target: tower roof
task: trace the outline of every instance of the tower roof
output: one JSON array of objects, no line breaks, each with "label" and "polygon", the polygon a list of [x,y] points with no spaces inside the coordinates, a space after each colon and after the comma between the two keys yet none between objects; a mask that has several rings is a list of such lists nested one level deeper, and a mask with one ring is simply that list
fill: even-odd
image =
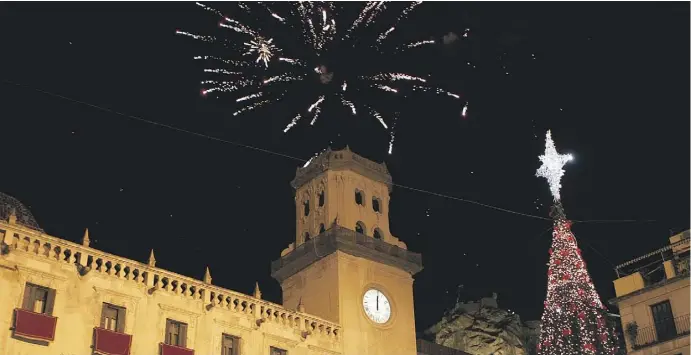
[{"label": "tower roof", "polygon": [[332,150],[328,148],[308,161],[304,166],[297,168],[296,174],[295,178],[291,181],[291,187],[297,189],[320,174],[328,170],[350,170],[376,181],[384,183],[388,186],[390,192],[392,188],[392,179],[386,166],[385,163],[377,163],[361,156],[353,152],[347,147],[341,150]]},{"label": "tower roof", "polygon": [[25,205],[15,198],[4,193],[0,192],[0,220],[8,221],[11,215],[16,216],[16,222],[29,228],[40,231],[43,231],[38,224],[29,209]]}]

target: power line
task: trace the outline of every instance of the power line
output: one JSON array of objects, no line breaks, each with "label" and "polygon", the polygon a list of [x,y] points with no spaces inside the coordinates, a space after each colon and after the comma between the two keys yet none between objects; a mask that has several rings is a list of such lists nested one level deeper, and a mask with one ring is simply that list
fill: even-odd
[{"label": "power line", "polygon": [[[125,113],[68,97],[55,93],[37,88],[17,83],[7,80],[3,80],[4,83],[39,92],[47,95],[87,106],[92,108],[149,124],[170,129],[176,131],[228,144],[290,159],[305,163],[307,160],[296,157],[286,154],[250,145],[224,139],[158,122]],[[417,188],[395,183],[392,183],[393,186],[413,191],[476,205],[483,207],[517,215],[541,220],[552,221],[551,218],[525,213],[515,211],[479,202]],[[655,222],[655,220],[573,220],[574,222],[585,223],[619,223],[642,222]]]}]

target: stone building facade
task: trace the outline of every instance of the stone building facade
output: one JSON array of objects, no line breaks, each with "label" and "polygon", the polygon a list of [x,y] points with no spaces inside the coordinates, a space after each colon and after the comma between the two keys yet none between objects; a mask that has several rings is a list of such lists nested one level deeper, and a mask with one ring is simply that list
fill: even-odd
[{"label": "stone building facade", "polygon": [[687,231],[671,237],[667,246],[627,262],[616,267],[618,277],[614,282],[616,298],[609,302],[619,308],[627,353],[637,355],[688,355],[690,342],[689,332],[690,328],[690,309],[689,256],[690,235]]},{"label": "stone building facade", "polygon": [[346,149],[338,151],[327,150],[298,170],[292,184],[296,191],[297,222],[295,239],[272,264],[272,276],[280,283],[284,293],[282,306],[263,300],[258,286],[250,296],[214,285],[208,269],[203,281],[157,268],[153,250],[146,264],[91,248],[87,230],[81,245],[43,233],[22,204],[0,206],[0,355],[70,355],[93,354],[116,355],[171,355],[212,354],[235,355],[315,355],[334,354],[357,355],[416,355],[415,322],[413,303],[413,275],[422,269],[420,255],[407,250],[405,245],[390,233],[388,215],[391,178],[385,166],[370,161]]}]

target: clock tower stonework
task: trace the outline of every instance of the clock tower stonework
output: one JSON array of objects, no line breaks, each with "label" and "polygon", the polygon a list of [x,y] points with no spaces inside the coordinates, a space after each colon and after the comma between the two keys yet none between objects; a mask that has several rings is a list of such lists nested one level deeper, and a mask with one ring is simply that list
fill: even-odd
[{"label": "clock tower stonework", "polygon": [[283,293],[283,305],[287,308],[298,309],[340,324],[342,328],[343,355],[416,355],[416,339],[413,294],[413,276],[422,269],[421,255],[408,251],[406,245],[391,234],[389,227],[389,196],[392,186],[392,180],[385,165],[370,161],[352,152],[347,148],[338,152],[328,149],[297,170],[296,176],[291,184],[295,189],[296,215],[297,219],[295,239],[272,264],[272,275],[281,285]]}]

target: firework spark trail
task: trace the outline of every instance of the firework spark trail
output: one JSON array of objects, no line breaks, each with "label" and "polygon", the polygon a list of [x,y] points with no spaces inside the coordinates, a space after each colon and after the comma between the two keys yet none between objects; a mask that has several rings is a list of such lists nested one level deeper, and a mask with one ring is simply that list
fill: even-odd
[{"label": "firework spark trail", "polygon": [[394,121],[392,125],[392,127],[390,131],[390,138],[388,152],[389,155],[392,154],[394,142],[395,140],[395,135],[396,129],[395,131],[396,125],[398,120],[399,112],[394,113]]},{"label": "firework spark trail", "polygon": [[316,108],[325,100],[325,96],[323,95],[321,95],[316,102],[309,106],[308,110],[306,111],[311,112]]},{"label": "firework spark trail", "polygon": [[240,72],[232,72],[228,70],[224,69],[208,68],[204,69],[204,72],[220,74],[231,75],[241,75],[244,73]]},{"label": "firework spark trail", "polygon": [[381,44],[388,36],[392,32],[395,30],[395,26],[408,16],[416,7],[422,3],[422,1],[415,1],[403,10],[396,20],[391,28],[379,35],[377,39],[377,44]]},{"label": "firework spark trail", "polygon": [[377,2],[368,2],[363,9],[360,14],[353,23],[347,32],[344,38],[350,38],[351,33],[363,22],[368,15],[370,11],[374,9],[377,4]]},{"label": "firework spark trail", "polygon": [[385,122],[383,118],[376,110],[372,109],[371,108],[371,112],[374,117],[380,122],[385,129],[388,129],[388,127]]},{"label": "firework spark trail", "polygon": [[341,86],[343,92],[345,92],[347,88],[347,83],[345,80]]},{"label": "firework spark trail", "polygon": [[223,14],[218,10],[203,4],[198,2],[195,3],[195,4],[205,10],[209,11],[218,15],[223,18]]},{"label": "firework spark trail", "polygon": [[398,90],[389,86],[386,85],[376,84],[373,86],[384,91],[386,91],[396,93],[398,92]]},{"label": "firework spark trail", "polygon": [[422,40],[424,41],[419,41],[411,43],[404,45],[404,47],[409,49],[419,47],[428,44],[433,44],[436,42],[433,40]]},{"label": "firework spark trail", "polygon": [[255,98],[260,97],[264,94],[262,92],[258,92],[253,94],[252,94],[241,97],[236,100],[236,102],[239,102],[252,99]]},{"label": "firework spark trail", "polygon": [[292,76],[288,74],[283,74],[279,75],[270,77],[269,78],[262,81],[263,84],[266,85],[276,82],[286,82],[302,80],[303,79],[302,77]]},{"label": "firework spark trail", "polygon": [[281,57],[277,59],[280,61],[287,62],[287,63],[298,66],[304,66],[305,64],[301,60],[297,59]]},{"label": "firework spark trail", "polygon": [[468,105],[468,103],[466,103],[462,109],[461,116],[463,117],[467,117]]},{"label": "firework spark trail", "polygon": [[314,116],[311,122],[310,121],[310,125],[314,125],[314,124],[317,120],[321,111],[320,108],[316,108],[314,112]]},{"label": "firework spark trail", "polygon": [[285,133],[289,131],[292,127],[296,125],[298,121],[303,117],[298,113],[291,121],[286,127],[283,132]]},{"label": "firework spark trail", "polygon": [[176,34],[181,35],[187,36],[193,38],[193,39],[208,42],[213,42],[217,40],[214,36],[200,35],[187,32],[178,30],[176,30]]},{"label": "firework spark trail", "polygon": [[343,105],[348,107],[350,108],[353,115],[356,115],[357,113],[355,105],[350,101],[345,99],[342,95],[341,97],[341,101]]},{"label": "firework spark trail", "polygon": [[412,88],[413,91],[419,91],[426,92],[433,91],[437,94],[444,94],[459,100],[460,96],[454,93],[438,88],[421,86],[415,84]]},{"label": "firework spark trail", "polygon": [[250,111],[255,109],[259,107],[274,101],[277,101],[277,99],[271,100],[273,99],[266,99],[268,100],[263,100],[249,105],[242,108],[233,113],[233,116],[236,116],[242,113]]},{"label": "firework spark trail", "polygon": [[257,32],[250,28],[237,21],[227,17],[224,17],[224,19],[227,23],[223,22],[219,24],[219,26],[230,29],[236,32],[240,33],[247,34],[254,37],[258,36]]},{"label": "firework spark trail", "polygon": [[195,60],[214,60],[219,61],[232,66],[240,68],[244,67],[248,67],[253,65],[253,63],[245,61],[239,61],[226,59],[214,56],[196,56],[192,58]]},{"label": "firework spark trail", "polygon": [[403,73],[381,73],[376,75],[367,77],[368,76],[361,77],[362,79],[371,80],[380,80],[395,81],[400,80],[413,81],[417,81],[425,83],[426,79],[419,77]]},{"label": "firework spark trail", "polygon": [[367,26],[371,24],[374,20],[376,16],[383,12],[386,8],[385,1],[378,1],[380,2],[376,2],[376,5],[373,10],[372,10],[370,15],[365,22],[365,26]]}]

